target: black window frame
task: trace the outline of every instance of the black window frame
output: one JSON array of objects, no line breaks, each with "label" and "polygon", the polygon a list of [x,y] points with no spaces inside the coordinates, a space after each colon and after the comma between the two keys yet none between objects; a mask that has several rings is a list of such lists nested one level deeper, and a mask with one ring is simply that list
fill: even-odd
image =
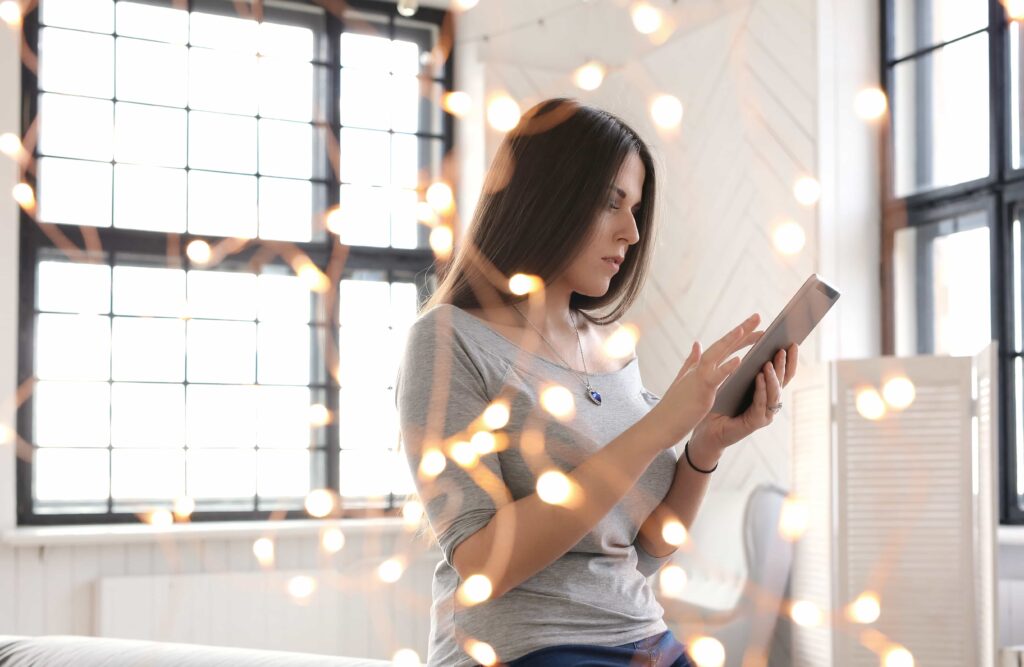
[{"label": "black window frame", "polygon": [[[990,169],[986,177],[963,183],[917,191],[904,197],[895,196],[894,125],[892,112],[880,126],[882,215],[881,248],[882,324],[882,353],[894,356],[896,344],[895,327],[894,240],[898,231],[907,227],[923,229],[945,219],[975,211],[987,214],[990,245],[991,332],[998,345],[999,361],[994,380],[998,397],[998,418],[999,512],[1001,524],[1024,524],[1024,510],[1015,497],[1018,463],[1013,445],[1016,437],[1015,410],[1011,410],[1023,397],[1014,396],[1013,360],[1024,355],[1024,350],[1015,350],[1012,249],[1012,225],[1015,205],[1024,205],[1024,167],[1012,168],[1010,84],[1008,15],[999,0],[988,0],[988,27],[945,41],[919,48],[895,58],[895,7],[898,0],[881,0],[880,81],[891,105],[894,98],[894,69],[898,64],[926,57],[950,44],[984,32],[988,33]],[[930,110],[918,101],[914,126],[917,135],[915,160],[921,164]],[[921,317],[929,307],[918,304],[918,346],[926,345],[935,335],[930,330],[932,319]],[[925,244],[917,243],[918,260],[924,259]],[[928,0],[915,0],[918,9],[927,9]],[[919,22],[922,12],[917,11],[914,19]],[[923,86],[919,76],[916,85]]]},{"label": "black window frame", "polygon": [[[113,499],[108,493],[106,513],[36,513],[33,502],[31,458],[24,456],[24,451],[34,452],[33,437],[32,389],[34,385],[36,264],[58,251],[62,236],[81,249],[98,242],[105,255],[104,263],[112,267],[119,253],[169,258],[177,268],[191,269],[192,265],[184,250],[192,239],[222,240],[215,236],[133,230],[114,227],[88,227],[69,224],[36,222],[30,214],[21,209],[19,223],[18,382],[20,400],[16,417],[18,447],[16,467],[17,525],[32,526],[137,523],[143,520],[135,512],[112,512]],[[253,241],[231,257],[232,263],[260,265],[259,248],[269,244],[286,244],[300,250],[325,274],[340,259],[345,263],[338,280],[363,272],[383,272],[386,281],[407,281],[416,284],[419,303],[436,287],[436,260],[428,242],[429,230],[417,225],[418,247],[414,249],[341,245],[335,233],[325,229],[323,239],[304,242]],[[313,62],[326,68],[326,118],[312,120],[315,128],[337,143],[340,123],[340,35],[346,31],[346,18],[332,13],[331,4],[305,0],[290,0],[294,6],[305,5],[323,14],[325,57],[318,53]],[[336,279],[327,293],[315,297],[314,318],[310,324],[315,336],[327,335],[326,354],[310,344],[315,367],[309,386],[316,394],[318,387],[330,414],[337,415],[340,385],[331,370],[331,344],[336,351],[339,316]],[[447,10],[421,6],[411,20],[437,27],[437,39],[432,51],[447,56],[437,76],[430,75],[431,85],[440,84],[444,93],[454,90],[454,46],[452,16]],[[260,509],[254,495],[254,510],[195,510],[188,521],[241,521],[309,519],[304,509]],[[415,38],[404,17],[398,15],[396,3],[374,0],[345,0],[345,9],[372,15],[387,25],[387,38]],[[332,419],[324,427],[326,444],[322,446],[324,470],[311,478],[312,488],[326,488],[339,493],[339,437],[337,420]],[[23,58],[21,70],[21,136],[32,134],[41,92],[36,74]],[[401,517],[400,503],[406,497],[389,494],[384,504],[346,502],[332,518]],[[441,115],[441,134],[432,134],[429,125],[415,135],[441,141],[441,159],[438,176],[451,183],[446,162],[454,146],[455,118],[439,107],[434,111]],[[312,182],[326,181],[326,211],[339,202],[339,177],[331,163],[330,150],[313,157],[324,161],[324,179],[310,178]],[[29,50],[38,54],[39,32],[39,3],[24,15],[22,39]],[[34,168],[22,172],[22,179],[36,189]],[[204,0],[188,0],[189,13],[203,3],[202,12],[210,8]],[[322,332],[315,324],[317,310],[321,311]],[[269,13],[285,10],[264,8],[264,16],[270,20]],[[37,149],[33,151],[33,165],[41,157]],[[231,13],[233,3],[223,2],[227,13]],[[422,200],[424,185],[417,186]]]}]

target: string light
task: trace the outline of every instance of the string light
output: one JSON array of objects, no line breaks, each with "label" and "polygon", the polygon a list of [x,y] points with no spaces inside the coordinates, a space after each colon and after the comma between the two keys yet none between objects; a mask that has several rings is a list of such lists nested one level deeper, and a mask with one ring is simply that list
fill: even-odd
[{"label": "string light", "polygon": [[517,126],[521,117],[521,110],[519,104],[507,94],[499,93],[492,98],[488,104],[487,111],[487,119],[492,128],[500,132],[508,132]]},{"label": "string light", "polygon": [[397,651],[392,658],[392,667],[421,667],[421,663],[419,655],[415,650],[408,648],[404,648]]},{"label": "string light", "polygon": [[180,520],[185,520],[189,518],[194,511],[196,506],[195,500],[192,498],[187,496],[183,496],[175,499],[173,506],[173,514]]},{"label": "string light", "polygon": [[267,567],[273,565],[274,561],[275,551],[274,543],[270,538],[262,537],[254,541],[252,549],[253,553],[260,565]]},{"label": "string light", "polygon": [[637,2],[631,9],[631,17],[635,28],[642,34],[648,35],[654,33],[662,26],[663,20],[662,12],[658,9],[644,2]]},{"label": "string light", "polygon": [[298,575],[289,579],[287,586],[288,593],[297,601],[306,601],[317,590],[317,581],[313,578],[307,575]]},{"label": "string light", "polygon": [[0,152],[15,160],[24,153],[24,149],[18,136],[12,133],[3,133],[0,137]]},{"label": "string light", "polygon": [[775,228],[772,234],[773,244],[778,252],[781,254],[789,256],[795,255],[802,251],[806,243],[806,236],[802,226],[794,221],[786,221]]},{"label": "string light", "polygon": [[681,122],[683,115],[683,106],[679,99],[672,95],[668,94],[662,94],[655,97],[650,104],[650,113],[656,125],[663,129],[671,129],[677,127]]},{"label": "string light", "polygon": [[889,379],[883,386],[882,394],[886,403],[895,410],[904,410],[912,404],[916,396],[916,388],[912,381],[908,378],[902,376]]},{"label": "string light", "polygon": [[191,261],[196,264],[203,265],[207,264],[212,259],[212,249],[206,241],[202,240],[192,240],[186,247],[186,254]]},{"label": "string light", "polygon": [[418,11],[419,5],[418,0],[398,0],[397,5],[397,12],[404,17],[412,17]]},{"label": "string light", "polygon": [[21,8],[18,2],[14,0],[5,0],[0,3],[0,19],[7,23],[10,27],[15,28],[20,27],[23,18]]},{"label": "string light", "polygon": [[878,88],[867,88],[860,91],[855,98],[855,111],[860,118],[866,121],[876,120],[882,117],[886,112],[888,105],[886,94]]},{"label": "string light", "polygon": [[472,100],[468,93],[460,91],[452,91],[442,95],[442,106],[446,111],[454,116],[461,118],[468,114],[472,105]]},{"label": "string light", "polygon": [[321,536],[321,545],[324,551],[330,554],[336,553],[344,547],[346,540],[344,533],[338,528],[329,528],[324,530]]},{"label": "string light", "polygon": [[883,418],[887,411],[885,403],[877,390],[871,387],[861,388],[857,393],[855,402],[858,413],[866,419],[874,421]]},{"label": "string light", "polygon": [[593,91],[600,87],[606,75],[607,70],[604,65],[596,61],[591,61],[579,67],[574,73],[573,78],[576,85],[580,88],[586,91]]},{"label": "string light", "polygon": [[24,209],[30,212],[34,210],[36,202],[34,192],[32,188],[28,183],[20,182],[12,188],[12,195],[16,202]]},{"label": "string light", "polygon": [[817,180],[811,177],[801,177],[795,183],[793,189],[793,193],[796,200],[803,206],[813,206],[819,201],[821,192],[820,184]]}]

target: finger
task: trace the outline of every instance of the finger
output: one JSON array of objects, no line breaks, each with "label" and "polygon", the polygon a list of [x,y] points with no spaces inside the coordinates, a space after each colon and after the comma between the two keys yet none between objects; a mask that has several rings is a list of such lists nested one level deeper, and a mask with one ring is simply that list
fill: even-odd
[{"label": "finger", "polygon": [[786,353],[785,349],[781,349],[775,354],[774,366],[776,375],[780,382],[780,387],[782,381],[785,376],[786,358]]},{"label": "finger", "polygon": [[762,330],[758,331],[752,331],[744,336],[734,347],[729,354],[732,354],[744,348],[754,344],[763,337],[765,331]]},{"label": "finger", "polygon": [[763,372],[759,372],[756,377],[755,382],[755,390],[754,397],[751,408],[751,412],[755,420],[755,425],[763,425],[767,417],[767,396],[765,376]]},{"label": "finger", "polygon": [[704,355],[705,359],[716,366],[731,353],[733,346],[741,340],[747,332],[751,331],[756,327],[760,320],[760,316],[755,313],[749,317],[743,322],[713,344],[708,348]]},{"label": "finger", "polygon": [[785,377],[783,384],[784,387],[792,380],[796,373],[798,360],[799,346],[794,343],[787,352],[786,362]]},{"label": "finger", "polygon": [[687,372],[696,364],[700,357],[700,343],[695,341],[691,347],[691,350],[689,355],[682,366],[682,375]]},{"label": "finger", "polygon": [[726,378],[738,368],[741,362],[741,357],[733,357],[718,367],[715,371],[713,377],[713,381],[716,386],[720,385]]},{"label": "finger", "polygon": [[781,394],[781,385],[774,367],[770,362],[765,362],[764,371],[767,389],[767,396],[768,406],[779,405]]}]

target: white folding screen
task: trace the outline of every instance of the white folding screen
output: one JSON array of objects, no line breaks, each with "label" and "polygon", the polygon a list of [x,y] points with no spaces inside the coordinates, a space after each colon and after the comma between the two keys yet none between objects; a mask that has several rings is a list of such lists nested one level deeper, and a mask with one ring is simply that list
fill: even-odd
[{"label": "white folding screen", "polygon": [[[995,474],[995,345],[975,358],[943,357],[880,358],[834,362],[809,374],[794,392],[794,493],[808,502],[808,529],[796,546],[792,590],[793,601],[808,601],[824,612],[821,623],[798,626],[794,633],[794,666],[876,667],[891,650],[906,649],[920,666],[994,665],[996,640],[995,565],[997,478]],[[863,595],[877,595],[881,613],[873,622],[856,622],[848,612],[852,603]],[[884,392],[889,380],[904,377],[903,398],[913,400],[902,408],[898,391]]]}]

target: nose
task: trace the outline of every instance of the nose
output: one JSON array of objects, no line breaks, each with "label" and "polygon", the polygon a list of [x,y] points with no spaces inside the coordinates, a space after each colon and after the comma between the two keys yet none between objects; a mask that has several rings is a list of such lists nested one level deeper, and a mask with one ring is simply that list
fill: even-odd
[{"label": "nose", "polygon": [[624,227],[622,231],[621,236],[629,245],[633,245],[639,241],[639,233],[635,218],[633,214],[629,213],[627,217],[628,222]]}]

